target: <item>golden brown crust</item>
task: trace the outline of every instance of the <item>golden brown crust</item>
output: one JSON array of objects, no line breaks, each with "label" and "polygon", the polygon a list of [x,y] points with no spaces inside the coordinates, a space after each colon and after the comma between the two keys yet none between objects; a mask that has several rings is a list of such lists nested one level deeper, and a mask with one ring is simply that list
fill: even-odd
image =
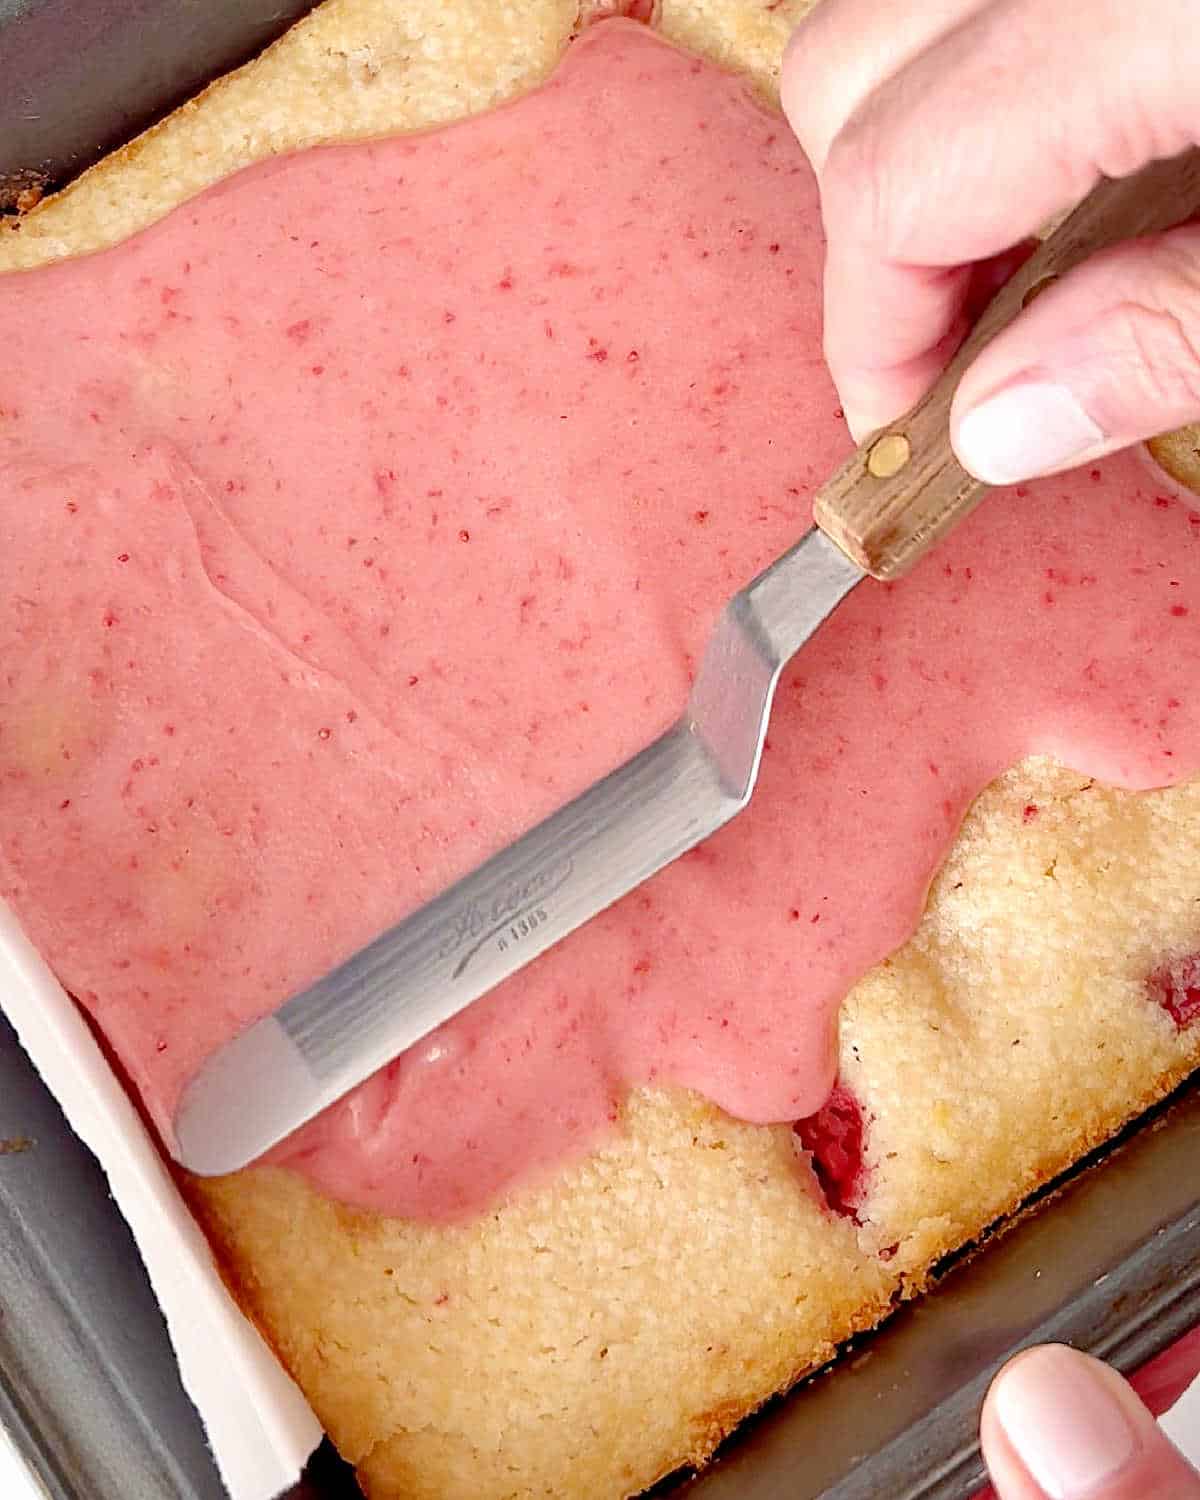
[{"label": "golden brown crust", "polygon": [[[1200,950],[1200,784],[1143,796],[1110,792],[1045,761],[1019,767],[988,790],[972,810],[912,941],[858,984],[842,1014],[842,1076],[866,1114],[867,1189],[859,1226],[828,1212],[789,1129],[742,1126],[685,1093],[636,1093],[618,1132],[591,1157],[464,1228],[440,1229],[346,1211],[282,1171],[258,1171],[186,1187],[239,1297],[303,1387],[373,1497],[615,1497],[635,1493],[680,1463],[701,1461],[743,1415],[924,1284],[929,1268],[1110,1134],[1200,1062],[1200,1027],[1181,1034],[1148,994],[1145,979],[1164,959]],[[307,142],[425,126],[478,110],[535,83],[550,70],[582,14],[578,1],[330,0],[268,52],[0,235],[0,270],[111,244],[239,165]],[[747,72],[773,95],[784,39],[808,0],[660,0],[660,25],[674,39]],[[1188,483],[1200,472],[1193,435],[1160,448],[1160,460]]]},{"label": "golden brown crust", "polygon": [[279,1170],[193,1186],[204,1218],[226,1250],[239,1297],[253,1310],[348,1455],[380,1496],[612,1495],[635,1493],[683,1462],[702,1459],[743,1414],[831,1351],[850,1330],[873,1323],[888,1305],[890,1282],[878,1261],[857,1251],[852,1225],[830,1220],[806,1189],[789,1130],[742,1126],[687,1096],[658,1094],[632,1099],[620,1134],[558,1180],[465,1227],[438,1229],[344,1211]]},{"label": "golden brown crust", "polygon": [[836,1344],[924,1286],[930,1266],[1012,1210],[1200,1064],[1200,1028],[1182,1034],[1150,997],[1145,980],[1166,957],[1200,950],[1200,784],[1144,795],[1114,792],[1043,760],[1015,769],[979,798],[933,890],[915,938],[854,988],[843,1013],[840,1071],[867,1116],[868,1188],[858,1227],[826,1210],[787,1129],[741,1126],[688,1095],[637,1093],[628,1105],[622,1134],[551,1184],[526,1192],[467,1229],[435,1229],[339,1210],[284,1172],[249,1173],[191,1190],[214,1239],[224,1250],[240,1297],[265,1329],[377,1496],[631,1495],[683,1461],[696,1462],[765,1397],[825,1360]]}]

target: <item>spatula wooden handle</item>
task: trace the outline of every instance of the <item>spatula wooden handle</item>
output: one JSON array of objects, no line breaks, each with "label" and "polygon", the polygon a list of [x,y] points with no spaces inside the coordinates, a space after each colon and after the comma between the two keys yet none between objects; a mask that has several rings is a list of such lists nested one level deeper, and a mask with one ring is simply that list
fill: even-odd
[{"label": "spatula wooden handle", "polygon": [[961,468],[949,445],[949,417],[952,398],[961,376],[980,348],[1013,320],[1040,286],[1102,248],[1130,238],[1171,228],[1200,212],[1200,149],[1191,149],[1177,158],[1155,163],[1129,178],[1102,181],[1061,226],[1046,240],[995,297],[939,381],[908,415],[872,437],[819,492],[814,503],[814,518],[827,535],[870,575],[885,580],[902,575],[981,500],[987,488]]}]

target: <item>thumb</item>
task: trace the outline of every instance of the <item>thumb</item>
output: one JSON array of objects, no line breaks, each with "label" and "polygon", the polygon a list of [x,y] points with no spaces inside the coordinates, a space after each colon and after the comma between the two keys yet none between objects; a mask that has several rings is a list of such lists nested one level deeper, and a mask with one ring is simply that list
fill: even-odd
[{"label": "thumb", "polygon": [[951,425],[954,446],[962,464],[986,483],[1008,484],[1069,468],[1200,418],[1200,225],[1189,224],[1162,236],[1127,243],[1095,256],[1050,286],[981,353],[962,378],[953,403]]},{"label": "thumb", "polygon": [[1200,1500],[1200,1478],[1160,1429],[1129,1385],[1107,1366],[1064,1346],[1054,1345],[1028,1351],[1009,1364],[995,1380],[984,1408],[982,1431],[984,1454],[1000,1500]]}]

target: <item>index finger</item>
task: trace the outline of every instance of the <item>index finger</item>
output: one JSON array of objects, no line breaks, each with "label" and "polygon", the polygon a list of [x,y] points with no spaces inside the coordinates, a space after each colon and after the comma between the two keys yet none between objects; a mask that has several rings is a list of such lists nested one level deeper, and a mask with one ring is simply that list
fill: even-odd
[{"label": "index finger", "polygon": [[1188,0],[1162,0],[1151,23],[1110,0],[1050,8],[1031,0],[992,0],[902,66],[866,98],[835,138],[819,177],[828,244],[825,352],[853,429],[860,435],[897,417],[917,400],[944,366],[967,327],[966,306],[974,268],[1014,245],[1084,196],[1101,174],[1123,175],[1153,158],[1184,147],[1197,114],[1185,59],[1196,54],[1196,42],[1184,24]]}]

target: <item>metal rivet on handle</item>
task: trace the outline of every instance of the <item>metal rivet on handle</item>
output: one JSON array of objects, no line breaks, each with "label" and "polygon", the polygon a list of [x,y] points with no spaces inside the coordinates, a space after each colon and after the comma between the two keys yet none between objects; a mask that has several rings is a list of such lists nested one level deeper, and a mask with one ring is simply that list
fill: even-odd
[{"label": "metal rivet on handle", "polygon": [[908,462],[911,456],[911,446],[909,440],[902,434],[891,433],[880,437],[868,451],[866,462],[867,469],[875,477],[881,479],[890,479],[900,472]]},{"label": "metal rivet on handle", "polygon": [[1051,274],[1039,280],[1027,290],[1022,299],[1022,309],[1028,308],[1033,301],[1052,285],[1060,279],[1059,274]]}]

